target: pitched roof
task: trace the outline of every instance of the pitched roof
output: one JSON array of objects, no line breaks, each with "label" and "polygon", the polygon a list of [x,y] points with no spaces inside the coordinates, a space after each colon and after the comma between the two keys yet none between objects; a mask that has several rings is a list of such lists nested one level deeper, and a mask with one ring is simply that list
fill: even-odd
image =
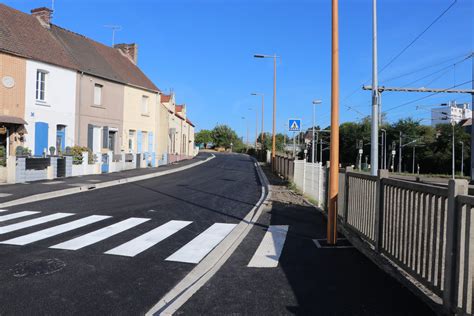
[{"label": "pitched roof", "polygon": [[175,112],[175,116],[179,118],[184,121],[185,121],[184,116],[183,118],[180,114],[176,113]]},{"label": "pitched roof", "polygon": [[195,127],[195,125],[187,118],[186,117],[186,122],[192,126]]},{"label": "pitched roof", "polygon": [[9,53],[23,57],[37,60],[56,65],[62,66],[68,68],[75,69],[75,64],[71,57],[57,40],[53,37],[49,31],[41,25],[37,18],[9,7],[0,3],[0,50]]},{"label": "pitched roof", "polygon": [[163,94],[161,96],[161,101],[164,102],[170,102],[171,98],[171,95],[167,95]]},{"label": "pitched roof", "polygon": [[76,70],[107,79],[155,91],[160,91],[146,76],[141,70],[117,49],[99,43],[79,34],[64,29],[53,24],[48,29],[42,26],[36,17],[30,15],[0,4],[0,50],[17,55]]},{"label": "pitched roof", "polygon": [[178,112],[182,112],[184,107],[184,105],[176,105],[175,107],[175,111]]}]

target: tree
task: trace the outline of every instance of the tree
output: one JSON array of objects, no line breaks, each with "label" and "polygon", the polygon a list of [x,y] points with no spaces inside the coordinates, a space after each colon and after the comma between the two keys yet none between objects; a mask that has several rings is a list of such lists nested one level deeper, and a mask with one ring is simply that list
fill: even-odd
[{"label": "tree", "polygon": [[200,130],[195,136],[195,143],[198,144],[203,144],[205,149],[208,145],[209,144],[213,142],[212,134],[213,133],[209,130],[202,129],[204,130]]},{"label": "tree", "polygon": [[238,137],[235,131],[230,128],[229,126],[225,125],[217,125],[211,132],[211,136],[215,146],[219,147],[223,147],[226,149],[231,148],[231,146],[238,146],[242,143],[240,139]]}]

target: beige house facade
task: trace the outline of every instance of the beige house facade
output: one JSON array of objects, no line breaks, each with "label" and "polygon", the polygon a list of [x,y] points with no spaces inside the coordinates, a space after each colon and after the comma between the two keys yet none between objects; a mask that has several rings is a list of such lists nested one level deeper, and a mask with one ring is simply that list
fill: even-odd
[{"label": "beige house facade", "polygon": [[157,106],[159,98],[158,93],[125,85],[124,90],[124,101],[122,143],[122,150],[126,152],[141,154],[141,158],[146,160],[151,166],[155,166],[156,162],[155,142],[157,119]]},{"label": "beige house facade", "polygon": [[0,52],[0,142],[0,146],[4,148],[5,153],[5,157],[10,154],[14,155],[16,147],[24,144],[24,138],[26,133],[24,117],[25,117],[25,94],[26,60],[22,58]]},{"label": "beige house facade", "polygon": [[122,148],[123,138],[121,131],[123,130],[124,94],[124,85],[97,77],[82,73],[78,73],[77,77],[76,100],[76,141],[79,146],[85,146],[91,148],[95,154],[101,153],[103,149],[110,150],[115,154],[119,154]]}]

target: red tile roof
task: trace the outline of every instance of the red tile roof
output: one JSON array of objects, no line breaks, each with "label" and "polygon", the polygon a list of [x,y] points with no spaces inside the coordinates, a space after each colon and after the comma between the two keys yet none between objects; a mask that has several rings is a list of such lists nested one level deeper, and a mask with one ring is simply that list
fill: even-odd
[{"label": "red tile roof", "polygon": [[176,105],[175,110],[177,112],[182,112],[184,107],[184,105]]},{"label": "red tile roof", "polygon": [[161,96],[161,101],[164,102],[170,102],[171,98],[171,95],[167,95],[163,94]]},{"label": "red tile roof", "polygon": [[137,66],[115,48],[104,45],[79,34],[64,29],[55,25],[51,24],[49,29],[43,27],[37,18],[4,5],[0,3],[0,51],[76,70],[107,79],[155,91],[160,91]]},{"label": "red tile roof", "polygon": [[67,51],[66,51],[58,40],[52,36],[48,29],[41,25],[37,18],[9,7],[0,3],[0,51],[40,61],[73,69],[76,68],[75,62]]}]

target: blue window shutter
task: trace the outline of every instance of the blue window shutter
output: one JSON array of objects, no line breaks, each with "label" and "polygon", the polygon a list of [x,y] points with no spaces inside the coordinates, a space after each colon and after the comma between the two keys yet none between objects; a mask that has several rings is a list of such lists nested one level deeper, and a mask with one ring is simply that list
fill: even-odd
[{"label": "blue window shutter", "polygon": [[137,153],[141,153],[142,151],[142,132],[143,131],[139,130],[137,132]]},{"label": "blue window shutter", "polygon": [[48,152],[48,123],[42,122],[36,122],[35,125],[35,156],[42,156],[44,151]]},{"label": "blue window shutter", "polygon": [[92,150],[93,150],[93,136],[94,126],[90,124],[88,124],[87,142],[87,147]]},{"label": "blue window shutter", "polygon": [[148,135],[148,152],[154,152],[153,147],[153,132],[149,132]]}]

